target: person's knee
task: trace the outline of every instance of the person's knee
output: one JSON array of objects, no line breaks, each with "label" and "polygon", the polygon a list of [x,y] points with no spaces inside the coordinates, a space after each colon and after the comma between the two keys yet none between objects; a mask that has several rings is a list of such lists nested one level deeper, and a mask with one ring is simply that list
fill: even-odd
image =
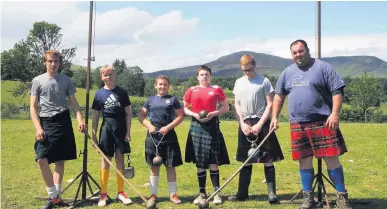
[{"label": "person's knee", "polygon": [[264,163],[264,167],[271,167],[275,165],[271,162],[269,163]]},{"label": "person's knee", "polygon": [[37,160],[37,161],[40,166],[44,165],[48,165],[48,159],[46,158],[41,158]]},{"label": "person's knee", "polygon": [[336,156],[337,157],[333,157],[323,158],[326,164],[328,169],[333,169],[337,168],[341,166],[341,164],[338,157]]},{"label": "person's knee", "polygon": [[65,161],[61,160],[63,161],[56,161],[55,164],[56,167],[64,167]]},{"label": "person's knee", "polygon": [[313,167],[313,156],[310,156],[299,160],[299,168],[302,170],[308,169],[312,169]]},{"label": "person's knee", "polygon": [[[101,164],[101,168],[107,170],[110,168],[110,164],[104,159],[103,159]],[[109,160],[111,160],[110,158]]]},{"label": "person's knee", "polygon": [[210,164],[210,170],[218,170],[218,166],[215,164]]}]

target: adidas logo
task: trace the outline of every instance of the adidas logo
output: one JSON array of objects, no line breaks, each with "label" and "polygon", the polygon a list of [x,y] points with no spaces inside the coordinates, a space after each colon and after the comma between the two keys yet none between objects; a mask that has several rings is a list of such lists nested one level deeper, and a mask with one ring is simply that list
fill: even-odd
[{"label": "adidas logo", "polygon": [[110,94],[110,95],[105,102],[104,106],[105,110],[106,108],[118,106],[118,107],[121,106],[120,101],[119,103],[113,94]]}]

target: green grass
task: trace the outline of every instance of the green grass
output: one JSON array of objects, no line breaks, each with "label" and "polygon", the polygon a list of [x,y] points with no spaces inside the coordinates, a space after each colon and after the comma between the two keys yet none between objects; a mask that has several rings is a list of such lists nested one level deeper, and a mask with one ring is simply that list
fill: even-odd
[{"label": "green grass", "polygon": [[[29,92],[26,92],[24,96],[23,95],[16,97],[15,98],[12,94],[12,90],[17,86],[19,82],[15,81],[2,81],[1,84],[1,103],[11,103],[19,105],[23,105],[24,104],[29,107],[29,101],[30,97]],[[75,94],[77,100],[80,106],[85,106],[86,104],[86,89],[81,88],[77,88],[77,92]],[[89,101],[90,107],[94,97],[95,93],[97,89],[90,89],[89,94]],[[130,96],[131,99],[135,99],[140,98],[135,96]]]},{"label": "green grass", "polygon": [[[360,124],[346,123],[341,125],[349,152],[343,155],[340,159],[344,166],[346,186],[350,194],[351,199],[357,201],[370,201],[369,205],[354,204],[353,208],[366,208],[379,209],[386,208],[386,182],[387,124]],[[16,209],[41,207],[46,201],[33,199],[37,196],[46,196],[46,190],[37,164],[34,160],[34,129],[30,120],[3,120],[1,128],[2,137],[1,144],[1,161],[2,165],[1,174],[1,208]],[[287,123],[280,123],[280,129],[276,132],[286,159],[276,164],[278,196],[284,203],[300,190],[298,163],[291,160],[290,152],[289,129]],[[168,196],[165,169],[161,168],[159,191],[161,201],[158,205],[159,208],[179,208],[183,209],[198,208],[191,204],[198,192],[195,166],[191,164],[185,164],[177,168],[178,186],[178,192],[183,201],[182,205],[176,206],[166,201]],[[130,181],[144,197],[149,195],[149,189],[142,186],[149,181],[149,168],[144,161],[144,147],[145,129],[135,120],[132,127],[132,164],[135,168],[136,176]],[[266,185],[262,182],[264,175],[262,165],[256,165],[253,169],[252,183],[250,187],[250,194],[253,195],[253,200],[241,203],[226,202],[222,205],[213,208],[259,208],[284,209],[298,208],[299,204],[284,204],[270,207],[266,200]],[[221,123],[221,128],[226,140],[231,163],[232,164],[220,167],[221,185],[240,167],[241,163],[235,161],[235,157],[237,141],[237,125],[235,121],[225,121]],[[89,144],[88,165],[88,171],[91,175],[99,183],[100,156]],[[66,162],[64,181],[64,186],[68,185],[68,181],[76,177],[82,171],[82,158]],[[189,121],[185,121],[176,128],[184,159],[185,142],[189,126]],[[237,189],[238,176],[221,192],[226,196],[234,194]],[[116,176],[111,168],[108,192],[113,198],[116,190]],[[126,184],[125,189],[135,201],[135,204],[129,208],[145,208],[140,199],[134,197],[136,196]],[[79,180],[64,193],[62,197],[74,199]],[[78,131],[76,135],[78,152],[83,148],[84,138]],[[114,202],[108,208],[123,208],[121,204]],[[326,185],[329,195],[333,200],[333,190],[331,186]],[[208,176],[207,181],[208,192],[212,187]],[[82,208],[99,208],[90,205]],[[322,168],[326,175],[325,163]],[[88,190],[87,196],[91,195]]]}]

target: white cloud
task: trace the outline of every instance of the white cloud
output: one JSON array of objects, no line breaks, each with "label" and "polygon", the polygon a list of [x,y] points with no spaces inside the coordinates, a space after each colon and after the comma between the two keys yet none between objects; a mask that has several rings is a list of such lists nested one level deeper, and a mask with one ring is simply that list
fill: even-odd
[{"label": "white cloud", "polygon": [[[208,40],[209,36],[204,33],[194,36],[200,22],[198,18],[185,19],[180,11],[170,11],[155,17],[146,11],[131,7],[127,7],[103,12],[99,12],[97,7],[96,27],[95,31],[96,35],[94,49],[96,61],[91,63],[93,67],[113,62],[116,58],[125,59],[128,64],[140,66],[146,72],[175,68],[206,63],[225,55],[235,52],[245,50],[266,53],[290,59],[289,44],[298,37],[279,38],[265,37],[237,37],[233,39],[224,41]],[[77,47],[76,63],[86,66],[88,31],[88,11],[81,11],[76,2],[2,2],[1,43],[2,50],[12,48],[15,43],[26,37],[34,22],[39,21],[45,21],[56,24],[62,28],[63,38],[62,47]],[[387,61],[387,38],[387,34],[358,34],[342,36],[322,36],[322,56],[372,55]],[[315,47],[315,37],[303,37],[309,43],[312,55],[314,55]]]}]

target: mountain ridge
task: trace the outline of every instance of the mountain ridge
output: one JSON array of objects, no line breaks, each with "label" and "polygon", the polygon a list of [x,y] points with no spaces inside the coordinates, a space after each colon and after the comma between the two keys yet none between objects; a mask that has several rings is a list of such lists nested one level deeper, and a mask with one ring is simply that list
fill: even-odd
[{"label": "mountain ridge", "polygon": [[[274,76],[279,76],[284,69],[294,62],[290,59],[263,53],[259,53],[251,51],[241,51],[222,56],[212,61],[203,64],[212,68],[212,72],[214,76],[226,77],[233,76],[241,76],[239,61],[240,57],[244,54],[250,54],[254,56],[259,72]],[[323,57],[321,60],[328,62],[335,68],[342,77],[349,76],[358,76],[365,72],[380,77],[387,77],[387,62],[375,56],[336,56],[334,57]],[[148,77],[155,77],[162,74],[171,77],[182,77],[184,78],[192,76],[196,76],[196,70],[201,65],[193,65],[189,66],[171,69],[167,69],[143,74]]]}]

